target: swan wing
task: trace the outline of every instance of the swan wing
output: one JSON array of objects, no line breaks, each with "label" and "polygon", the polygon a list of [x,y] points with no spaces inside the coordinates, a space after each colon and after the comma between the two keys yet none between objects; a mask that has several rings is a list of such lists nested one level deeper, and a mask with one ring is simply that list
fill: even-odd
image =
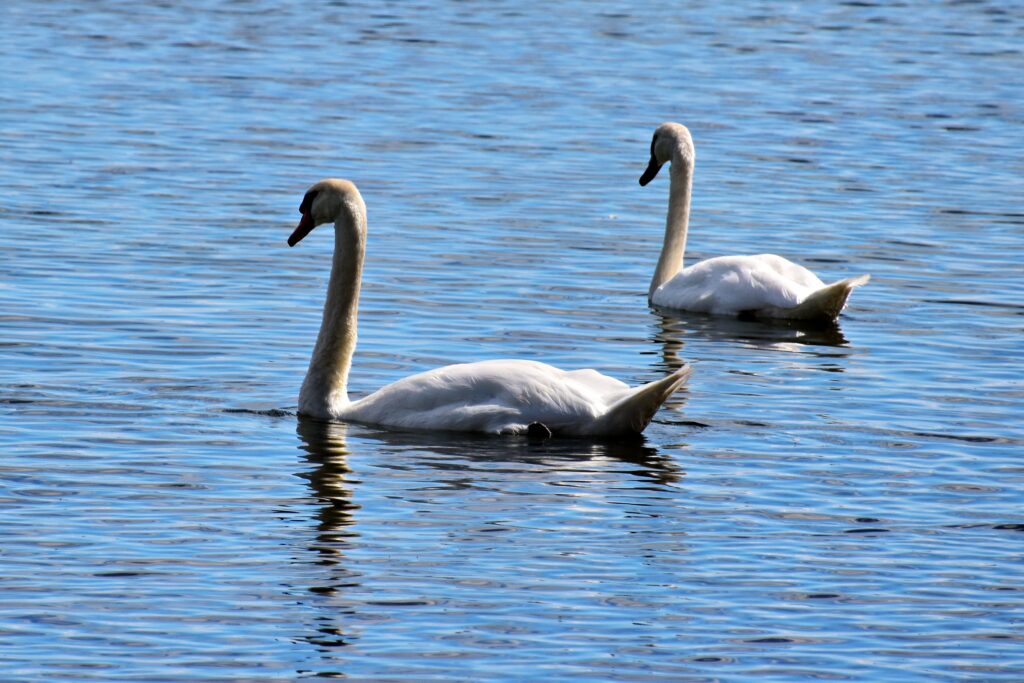
[{"label": "swan wing", "polygon": [[731,314],[767,308],[789,308],[797,305],[812,292],[825,284],[809,270],[773,253],[750,256],[726,256],[709,259],[683,269],[672,279],[661,286],[652,296],[652,304],[697,312],[717,314]]},{"label": "swan wing", "polygon": [[401,379],[345,407],[337,418],[402,428],[468,431],[492,433],[523,433],[531,422],[541,422],[554,432],[583,434],[620,398],[629,392],[629,385],[591,370],[564,371],[539,362],[518,360],[495,360],[446,366]]}]

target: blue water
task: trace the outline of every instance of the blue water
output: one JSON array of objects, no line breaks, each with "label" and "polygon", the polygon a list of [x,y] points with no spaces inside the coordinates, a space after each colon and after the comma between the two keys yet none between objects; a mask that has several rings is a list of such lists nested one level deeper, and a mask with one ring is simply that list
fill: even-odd
[{"label": "blue water", "polygon": [[[1024,680],[1024,383],[1024,155],[1024,13],[1005,3],[524,3],[79,2],[7,0],[0,9],[0,680],[16,681],[260,681],[339,677],[361,680]],[[355,180],[368,204],[370,236],[351,392],[358,396],[409,373],[460,360],[518,357],[598,370],[637,384],[691,361],[690,387],[660,412],[641,445],[416,435],[297,420],[293,408],[319,322],[332,244],[328,227],[287,249],[305,187],[325,175]],[[690,126],[698,151],[688,259],[771,250],[811,267],[826,280],[870,272],[836,329],[818,331],[651,311],[645,297],[663,231],[667,180],[639,188],[653,127],[667,119]]]}]

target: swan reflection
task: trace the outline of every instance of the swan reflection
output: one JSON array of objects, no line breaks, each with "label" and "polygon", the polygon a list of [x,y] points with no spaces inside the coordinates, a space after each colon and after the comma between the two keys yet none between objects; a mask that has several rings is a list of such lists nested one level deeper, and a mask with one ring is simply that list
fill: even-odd
[{"label": "swan reflection", "polygon": [[297,428],[307,460],[315,466],[312,470],[301,475],[307,479],[314,496],[320,504],[317,514],[319,535],[317,539],[320,544],[317,549],[324,557],[324,564],[334,564],[334,557],[341,554],[340,542],[349,534],[347,528],[355,522],[353,512],[359,508],[352,501],[352,489],[351,470],[347,463],[346,424],[299,418]]},{"label": "swan reflection", "polygon": [[386,448],[414,460],[416,465],[441,470],[457,468],[470,475],[479,467],[480,476],[487,476],[495,464],[536,465],[551,470],[570,472],[579,471],[584,462],[590,468],[595,462],[606,461],[612,466],[616,463],[627,463],[635,466],[629,473],[663,484],[673,483],[681,479],[682,471],[672,458],[662,453],[642,436],[607,439],[557,437],[544,440],[532,440],[524,436],[496,436],[448,432],[432,432],[387,430],[361,425],[359,434],[379,442]]},{"label": "swan reflection", "polygon": [[833,347],[832,350],[818,352],[826,356],[849,355],[840,348],[850,345],[838,324],[833,322],[827,324],[780,320],[751,320],[722,316],[695,314],[655,307],[654,312],[658,319],[659,330],[656,334],[655,341],[666,349],[666,355],[671,348],[675,360],[666,364],[670,368],[681,362],[677,353],[682,346],[682,339],[688,335],[715,341],[739,342],[750,346],[805,353],[815,353],[807,347]]},{"label": "swan reflection", "polygon": [[[401,457],[403,465],[434,470],[458,469],[468,475],[486,477],[495,464],[536,465],[548,470],[576,472],[584,462],[591,469],[595,462],[605,461],[611,466],[621,463],[632,465],[628,473],[662,484],[678,482],[683,473],[676,462],[640,436],[616,439],[559,438],[536,440],[513,436],[500,437],[452,432],[434,432],[387,430],[370,426],[351,426],[360,438],[377,442],[379,448]],[[297,431],[313,469],[304,475],[318,503],[316,544],[311,548],[321,555],[321,564],[336,564],[343,554],[346,539],[359,535],[350,527],[355,523],[354,513],[360,507],[352,502],[353,487],[359,483],[346,462],[349,451],[346,441],[348,425],[299,417]]]},{"label": "swan reflection", "polygon": [[346,629],[345,619],[351,612],[334,604],[334,598],[342,594],[343,589],[359,586],[358,575],[343,564],[344,556],[350,539],[358,535],[351,529],[355,521],[354,513],[359,507],[352,500],[355,482],[347,462],[346,425],[299,418],[297,424],[300,446],[312,468],[298,475],[306,479],[317,504],[315,518],[316,531],[308,546],[309,551],[317,557],[315,564],[322,567],[314,581],[306,590],[317,597],[310,600],[314,604],[326,603],[315,613],[309,632],[301,638],[319,649],[322,663],[334,667],[339,663],[331,653],[350,644],[352,637]]},{"label": "swan reflection", "polygon": [[[309,499],[313,504],[301,555],[308,572],[299,592],[309,614],[301,639],[317,648],[314,669],[344,671],[347,646],[361,638],[367,621],[377,618],[380,608],[367,598],[376,594],[375,579],[364,576],[366,553],[372,551],[358,529],[360,525],[375,546],[401,542],[401,533],[416,533],[388,527],[386,518],[368,519],[381,513],[374,500],[398,501],[421,508],[425,504],[456,507],[476,499],[482,491],[517,491],[508,495],[508,503],[523,504],[525,491],[533,491],[541,501],[564,500],[567,508],[609,496],[608,481],[634,480],[643,490],[674,485],[684,474],[673,460],[641,437],[622,439],[553,438],[544,440],[446,432],[399,431],[299,417],[295,431],[307,465],[299,475],[307,482]],[[379,477],[373,482],[361,482],[348,463],[353,452],[359,452],[359,475]],[[362,485],[368,489],[361,497],[369,506],[364,510],[354,502],[355,490]],[[362,561],[353,552],[357,543],[361,553]]]}]

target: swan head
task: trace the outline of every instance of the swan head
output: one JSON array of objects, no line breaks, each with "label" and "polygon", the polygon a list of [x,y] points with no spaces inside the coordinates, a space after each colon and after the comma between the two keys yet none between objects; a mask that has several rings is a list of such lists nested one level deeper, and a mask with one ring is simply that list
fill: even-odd
[{"label": "swan head", "polygon": [[316,227],[325,223],[336,222],[341,215],[365,216],[365,205],[357,188],[352,182],[342,179],[324,179],[311,186],[305,194],[299,208],[302,218],[288,240],[289,246],[294,246]]},{"label": "swan head", "polygon": [[654,133],[651,144],[651,154],[649,164],[639,180],[640,186],[646,186],[658,173],[664,164],[670,162],[677,163],[682,162],[692,165],[695,159],[695,153],[692,138],[688,129],[684,125],[672,122],[668,122],[660,125]]}]

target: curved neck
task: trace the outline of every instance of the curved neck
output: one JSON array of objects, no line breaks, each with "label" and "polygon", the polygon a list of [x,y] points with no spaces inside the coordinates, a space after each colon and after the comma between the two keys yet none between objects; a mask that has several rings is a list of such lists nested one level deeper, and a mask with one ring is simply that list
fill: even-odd
[{"label": "curved neck", "polygon": [[649,290],[649,299],[660,286],[671,279],[682,269],[689,219],[693,169],[693,161],[685,153],[675,153],[670,168],[670,194],[665,234],[661,254]]},{"label": "curved neck", "polygon": [[299,412],[320,417],[331,417],[337,409],[348,403],[347,388],[348,375],[357,339],[357,315],[366,237],[365,215],[355,207],[347,204],[335,223],[335,243],[332,267],[320,330],[299,398]]}]

